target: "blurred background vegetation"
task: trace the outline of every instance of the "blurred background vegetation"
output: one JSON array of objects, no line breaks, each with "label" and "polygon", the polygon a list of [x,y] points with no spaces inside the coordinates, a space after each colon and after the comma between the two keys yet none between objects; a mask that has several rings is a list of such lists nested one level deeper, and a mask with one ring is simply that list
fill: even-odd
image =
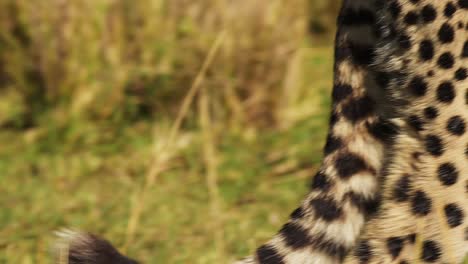
[{"label": "blurred background vegetation", "polygon": [[222,263],[244,256],[275,232],[307,191],[307,183],[319,164],[328,120],[329,97],[332,79],[334,24],[340,0],[197,0],[73,0],[0,0],[0,263],[51,263],[48,251],[53,239],[52,232],[62,227],[72,227],[102,234],[125,252],[146,263]]}]

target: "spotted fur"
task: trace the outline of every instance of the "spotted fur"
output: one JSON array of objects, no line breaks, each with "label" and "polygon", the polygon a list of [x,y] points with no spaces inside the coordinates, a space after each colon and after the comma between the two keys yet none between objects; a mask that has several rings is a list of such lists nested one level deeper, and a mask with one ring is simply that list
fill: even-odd
[{"label": "spotted fur", "polygon": [[353,263],[461,263],[468,251],[467,230],[468,197],[467,192],[468,171],[467,160],[468,84],[467,80],[468,54],[468,1],[430,0],[349,0],[344,2],[338,21],[335,57],[335,85],[333,91],[333,112],[322,168],[314,178],[310,194],[273,239],[257,249],[252,263],[272,264]]},{"label": "spotted fur", "polygon": [[[310,192],[274,237],[258,248],[253,256],[237,263],[244,264],[286,264],[383,263],[461,263],[468,250],[468,126],[468,0],[344,0],[339,16],[335,47],[334,85],[332,95],[333,103],[329,129],[322,165],[312,181]],[[75,250],[72,245],[70,251],[78,255],[86,250]],[[96,247],[91,243],[87,243],[88,250]],[[122,263],[129,263],[119,254]],[[86,263],[112,263],[95,261]]]},{"label": "spotted fur", "polygon": [[404,103],[397,111],[397,117],[403,124],[395,141],[390,147],[392,155],[383,175],[384,179],[381,190],[383,194],[382,205],[376,217],[368,222],[360,241],[352,254],[346,259],[346,263],[461,263],[468,252],[467,228],[468,198],[467,190],[468,172],[467,146],[468,142],[467,124],[468,120],[468,83],[467,79],[468,55],[468,1],[411,0],[413,1],[389,1],[383,10],[390,10],[382,15],[388,28],[394,30],[393,40],[380,39],[380,43],[390,43],[391,49],[377,48],[377,54],[384,57],[375,66],[387,75],[397,74],[389,78],[390,83],[387,89],[390,99]]}]

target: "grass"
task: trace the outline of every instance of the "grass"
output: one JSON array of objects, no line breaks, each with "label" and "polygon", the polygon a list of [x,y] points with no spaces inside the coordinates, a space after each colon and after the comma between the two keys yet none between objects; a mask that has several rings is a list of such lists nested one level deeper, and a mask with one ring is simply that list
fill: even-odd
[{"label": "grass", "polygon": [[196,75],[213,42],[220,32],[226,32],[226,37],[204,83],[214,101],[218,120],[223,118],[233,122],[241,121],[266,126],[277,118],[275,112],[283,92],[282,85],[289,62],[297,49],[309,41],[330,45],[330,33],[310,38],[308,31],[331,28],[329,20],[334,20],[337,2],[298,0],[250,1],[206,0],[194,2],[183,0],[143,0],[138,2],[98,0],[59,1],[49,0],[34,2],[23,0],[5,0],[0,3],[0,95],[5,98],[0,105],[0,123],[1,127],[26,128],[36,126],[45,118],[50,118],[52,122],[68,123],[70,118],[101,120],[113,120],[125,123],[143,119],[175,118],[180,104]]},{"label": "grass", "polygon": [[[125,248],[128,253],[147,263],[215,263],[224,258],[233,259],[247,254],[254,246],[268,238],[279,226],[306,191],[306,184],[320,160],[320,151],[324,137],[327,120],[326,107],[317,107],[317,111],[283,129],[265,130],[227,128],[222,125],[212,122],[209,128],[212,146],[217,161],[214,173],[207,165],[204,157],[207,127],[181,130],[174,140],[170,153],[160,165],[161,172],[147,191],[139,223],[136,227],[133,242]],[[170,123],[162,121],[157,123],[141,122],[115,131],[111,123],[75,124],[65,128],[49,127],[41,131],[29,131],[22,133],[4,131],[0,133],[2,148],[0,152],[1,198],[2,209],[0,223],[3,228],[0,232],[0,263],[48,263],[47,247],[51,242],[50,232],[64,226],[79,228],[102,234],[122,248],[126,244],[127,225],[132,213],[132,203],[137,199],[155,151],[168,138]],[[329,49],[325,49],[318,53],[312,53],[308,61],[324,63],[323,70],[311,71],[313,75],[330,77]],[[328,85],[310,87],[324,99],[317,100],[317,104],[327,105]],[[210,172],[217,174],[215,183],[207,183]],[[214,214],[211,205],[214,194],[218,199]]]}]

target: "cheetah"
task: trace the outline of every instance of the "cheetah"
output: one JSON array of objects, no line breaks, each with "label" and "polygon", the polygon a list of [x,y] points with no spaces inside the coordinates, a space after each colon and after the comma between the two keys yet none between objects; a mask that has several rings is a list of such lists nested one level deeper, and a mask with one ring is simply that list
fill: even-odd
[{"label": "cheetah", "polygon": [[[275,264],[394,263],[461,263],[468,252],[468,138],[467,126],[468,118],[468,0],[343,0],[337,23],[333,91],[329,130],[324,150],[322,165],[312,180],[310,192],[274,237],[256,250],[253,256],[237,263]],[[69,248],[69,263],[136,263],[117,252],[110,243],[89,234],[65,235]]]}]

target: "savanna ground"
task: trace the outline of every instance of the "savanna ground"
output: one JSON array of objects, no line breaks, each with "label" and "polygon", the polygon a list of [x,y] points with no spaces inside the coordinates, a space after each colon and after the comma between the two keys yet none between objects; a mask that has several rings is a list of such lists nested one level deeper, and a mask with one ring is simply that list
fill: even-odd
[{"label": "savanna ground", "polygon": [[332,46],[335,16],[340,1],[318,0],[199,0],[148,0],[134,1],[90,0],[0,0],[0,263],[51,263],[49,251],[55,229],[70,227],[102,234],[125,252],[145,263],[224,263],[247,254],[276,231],[306,192],[308,182],[319,164],[328,121],[329,97],[332,80]]}]

